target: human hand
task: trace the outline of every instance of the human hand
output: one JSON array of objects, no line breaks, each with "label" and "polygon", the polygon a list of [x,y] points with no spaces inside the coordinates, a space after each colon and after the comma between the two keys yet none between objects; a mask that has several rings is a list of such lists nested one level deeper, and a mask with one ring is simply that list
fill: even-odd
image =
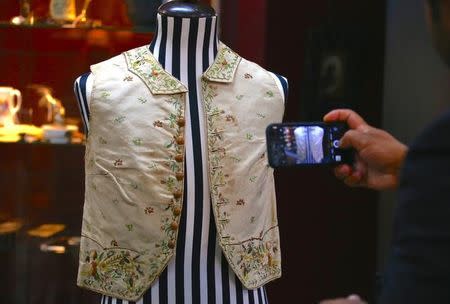
[{"label": "human hand", "polygon": [[361,298],[357,295],[350,295],[349,297],[345,298],[330,300],[321,301],[319,304],[367,304],[365,301],[361,300]]},{"label": "human hand", "polygon": [[348,185],[354,187],[364,187],[377,190],[395,189],[398,185],[399,175],[404,160],[408,151],[407,147],[385,131],[370,126],[354,111],[346,109],[332,111],[323,117],[325,122],[345,122],[348,126],[350,130],[341,138],[341,148],[352,148],[356,150],[355,161],[354,166],[345,165],[341,165],[335,168],[335,175],[342,180]]}]

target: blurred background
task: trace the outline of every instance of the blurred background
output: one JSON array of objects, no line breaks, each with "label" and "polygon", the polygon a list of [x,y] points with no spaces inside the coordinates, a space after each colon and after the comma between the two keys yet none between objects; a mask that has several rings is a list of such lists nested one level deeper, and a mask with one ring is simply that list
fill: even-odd
[{"label": "blurred background", "polygon": [[[73,303],[99,303],[98,295],[77,288],[75,284],[84,190],[84,133],[73,89],[75,78],[89,70],[89,66],[132,48],[150,43],[155,29],[155,15],[161,1],[143,0],[67,0],[65,11],[57,10],[58,0],[0,0],[0,140],[0,260],[2,264],[0,275],[0,303],[34,304]],[[425,24],[422,0],[339,0],[293,1],[267,0],[204,1],[215,8],[220,18],[221,40],[243,56],[289,79],[289,94],[284,121],[318,120],[331,108],[348,107],[358,111],[371,124],[384,128],[408,144],[428,122],[450,105],[449,74],[433,50]],[[383,269],[390,240],[392,211],[395,206],[395,194],[347,188],[334,179],[329,169],[277,170],[276,177],[279,216],[283,251],[283,277],[267,286],[270,302],[276,304],[292,298],[297,303],[314,303],[321,299],[358,293],[368,299],[374,299],[377,289],[377,274]]]}]

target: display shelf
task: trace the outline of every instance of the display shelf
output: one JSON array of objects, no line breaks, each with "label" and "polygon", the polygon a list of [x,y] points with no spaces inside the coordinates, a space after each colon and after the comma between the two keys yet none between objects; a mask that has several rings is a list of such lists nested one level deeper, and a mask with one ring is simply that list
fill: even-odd
[{"label": "display shelf", "polygon": [[154,25],[146,26],[136,26],[132,27],[118,26],[111,26],[103,25],[99,26],[79,25],[74,27],[70,25],[61,25],[49,23],[38,23],[31,25],[24,24],[20,25],[15,25],[7,21],[0,21],[0,28],[11,29],[41,29],[64,30],[100,30],[116,32],[129,32],[141,34],[148,33],[152,33],[156,30]]},{"label": "display shelf", "polygon": [[[28,304],[35,303],[57,304],[67,301],[74,303],[100,303],[99,295],[76,287],[77,260],[78,252],[70,252],[61,255],[40,251],[40,245],[44,240],[30,237],[26,234],[25,227],[34,227],[48,223],[61,223],[67,226],[62,236],[79,236],[81,229],[82,212],[84,200],[84,144],[52,144],[44,142],[26,143],[0,143],[0,198],[0,216],[1,222],[19,218],[24,222],[24,229],[7,239],[7,246],[2,245],[0,236],[0,257],[7,265],[0,275],[0,289],[2,303]],[[83,129],[78,108],[73,89],[74,79],[90,70],[90,65],[103,61],[130,49],[150,43],[153,35],[151,27],[143,30],[120,27],[78,28],[64,28],[50,25],[16,26],[6,23],[0,23],[0,64],[2,71],[0,78],[0,86],[9,86],[21,90],[23,97],[23,108],[33,109],[33,117],[27,123],[39,126],[47,122],[41,121],[45,115],[37,115],[43,111],[29,85],[34,84],[46,85],[53,90],[53,96],[61,100],[66,110],[66,116],[72,123],[77,122],[80,130]],[[42,280],[43,272],[47,278]]]}]

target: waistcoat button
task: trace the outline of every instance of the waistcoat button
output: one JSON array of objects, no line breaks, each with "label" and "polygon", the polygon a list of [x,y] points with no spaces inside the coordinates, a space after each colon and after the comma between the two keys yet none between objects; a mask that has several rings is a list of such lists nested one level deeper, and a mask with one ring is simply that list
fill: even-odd
[{"label": "waistcoat button", "polygon": [[183,118],[179,118],[177,122],[178,126],[180,127],[184,127],[185,125],[185,119]]},{"label": "waistcoat button", "polygon": [[176,173],[176,179],[179,181],[183,180],[184,176],[184,173],[183,172],[180,172]]},{"label": "waistcoat button", "polygon": [[181,191],[177,191],[173,193],[174,197],[174,198],[178,199],[181,198],[182,194],[182,192]]},{"label": "waistcoat button", "polygon": [[175,216],[179,216],[180,215],[182,210],[181,209],[180,207],[175,207],[174,206],[173,213]]},{"label": "waistcoat button", "polygon": [[183,160],[183,155],[181,154],[179,154],[175,156],[175,160],[178,162],[182,162]]},{"label": "waistcoat button", "polygon": [[178,136],[176,139],[176,143],[179,145],[184,145],[184,137],[182,136]]},{"label": "waistcoat button", "polygon": [[175,230],[179,229],[177,228],[179,227],[177,222],[172,222],[171,225],[171,229],[175,231]]}]

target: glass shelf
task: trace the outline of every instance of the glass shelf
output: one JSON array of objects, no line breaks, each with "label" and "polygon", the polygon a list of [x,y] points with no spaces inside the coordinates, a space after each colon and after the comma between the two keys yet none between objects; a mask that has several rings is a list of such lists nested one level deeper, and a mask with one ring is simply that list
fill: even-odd
[{"label": "glass shelf", "polygon": [[82,26],[72,27],[68,25],[60,25],[49,23],[36,23],[32,25],[14,25],[7,21],[0,21],[0,28],[9,29],[38,29],[71,30],[102,30],[116,32],[123,31],[127,31],[135,33],[152,33],[156,30],[154,25],[146,26],[126,27],[104,26]]}]

